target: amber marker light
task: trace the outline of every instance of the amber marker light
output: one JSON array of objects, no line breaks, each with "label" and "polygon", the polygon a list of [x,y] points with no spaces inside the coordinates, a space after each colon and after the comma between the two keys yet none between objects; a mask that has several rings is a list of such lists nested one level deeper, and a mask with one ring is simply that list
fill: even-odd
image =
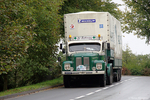
[{"label": "amber marker light", "polygon": [[70,38],[73,36],[69,35],[69,39]]},{"label": "amber marker light", "polygon": [[99,33],[98,35],[99,41],[101,36]]},{"label": "amber marker light", "polygon": [[69,39],[71,42],[71,37],[73,36],[69,35]]}]

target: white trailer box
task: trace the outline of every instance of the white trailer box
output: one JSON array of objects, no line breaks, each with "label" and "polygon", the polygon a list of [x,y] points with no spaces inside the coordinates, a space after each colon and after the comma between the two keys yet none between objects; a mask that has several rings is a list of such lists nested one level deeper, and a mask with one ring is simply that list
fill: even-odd
[{"label": "white trailer box", "polygon": [[110,43],[110,47],[112,51],[111,54],[111,56],[115,58],[115,66],[123,65],[122,64],[122,60],[120,62],[119,59],[122,59],[122,41],[121,27],[120,22],[109,13],[107,12],[95,12],[88,11],[84,12],[75,13],[65,14],[64,16],[65,34],[65,40],[68,41],[69,41],[69,35],[73,36],[71,37],[82,36],[98,36],[99,33],[101,36],[101,40],[103,41],[107,41],[107,43]]}]

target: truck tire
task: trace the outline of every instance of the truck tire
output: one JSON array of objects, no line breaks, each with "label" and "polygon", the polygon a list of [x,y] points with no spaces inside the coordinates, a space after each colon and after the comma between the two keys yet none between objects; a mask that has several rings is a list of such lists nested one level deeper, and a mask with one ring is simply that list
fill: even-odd
[{"label": "truck tire", "polygon": [[107,85],[111,85],[113,82],[113,70],[111,66],[110,76],[107,76]]},{"label": "truck tire", "polygon": [[106,86],[106,82],[105,75],[101,75],[103,76],[100,76],[100,85],[101,87],[105,87]]},{"label": "truck tire", "polygon": [[117,69],[117,72],[115,72],[114,82],[118,82],[119,78],[119,74]]},{"label": "truck tire", "polygon": [[65,75],[63,77],[64,86],[65,88],[69,88],[70,86],[70,78],[69,77],[71,76]]},{"label": "truck tire", "polygon": [[122,75],[121,71],[123,70],[119,69],[121,70],[117,70],[119,71],[119,75],[117,76],[119,76],[118,81],[122,80],[121,79],[121,73]]}]

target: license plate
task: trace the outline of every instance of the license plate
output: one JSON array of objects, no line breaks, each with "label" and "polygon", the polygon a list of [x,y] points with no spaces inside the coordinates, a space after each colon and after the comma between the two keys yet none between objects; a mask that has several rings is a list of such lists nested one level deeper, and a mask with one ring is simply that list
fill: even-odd
[{"label": "license plate", "polygon": [[79,74],[86,74],[86,72],[79,72]]}]

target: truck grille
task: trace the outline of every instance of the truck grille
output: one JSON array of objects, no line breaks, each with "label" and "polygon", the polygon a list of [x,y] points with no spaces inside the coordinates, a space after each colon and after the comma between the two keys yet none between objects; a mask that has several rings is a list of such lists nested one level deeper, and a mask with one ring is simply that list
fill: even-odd
[{"label": "truck grille", "polygon": [[83,65],[82,62],[82,58],[81,57],[77,57],[76,60],[76,67],[80,65],[82,65],[86,66],[86,70],[89,70],[89,57],[84,57],[83,60]]},{"label": "truck grille", "polygon": [[82,61],[81,57],[77,57],[76,60],[76,67],[80,65],[82,65]]},{"label": "truck grille", "polygon": [[89,70],[89,57],[84,57],[84,65],[86,66],[86,70]]}]

